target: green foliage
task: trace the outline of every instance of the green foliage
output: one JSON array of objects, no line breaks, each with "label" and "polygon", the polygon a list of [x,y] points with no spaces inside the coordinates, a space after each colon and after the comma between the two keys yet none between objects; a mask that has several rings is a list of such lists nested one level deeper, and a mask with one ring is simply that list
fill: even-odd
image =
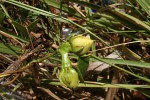
[{"label": "green foliage", "polygon": [[[124,94],[124,99],[131,99],[128,94],[136,97],[132,91],[138,91],[149,97],[149,92],[147,92],[150,87],[149,84],[150,80],[149,71],[150,66],[149,53],[150,46],[149,42],[150,30],[150,7],[149,9],[150,1],[148,0],[114,0],[108,4],[104,4],[103,0],[99,0],[99,5],[89,0],[60,0],[60,3],[56,0],[32,0],[0,0],[0,54],[4,57],[0,57],[0,62],[1,70],[0,76],[2,79],[9,78],[11,84],[22,84],[18,89],[25,91],[23,87],[30,83],[29,90],[33,91],[37,98],[44,97],[44,95],[36,92],[36,87],[40,86],[47,89],[45,92],[49,94],[51,97],[45,96],[46,99],[56,98],[51,92],[52,91],[46,92],[50,89],[63,99],[66,97],[71,98],[70,94],[64,94],[69,91],[63,84],[71,88],[78,88],[76,92],[83,94],[87,92],[91,93],[91,96],[95,95],[96,89],[92,94],[92,88],[114,88],[119,88],[118,98],[122,99]],[[89,48],[86,50],[85,55],[75,55],[76,51],[72,52],[71,51],[70,45],[64,43],[68,40],[64,38],[62,31],[63,28],[69,28],[73,29],[73,33],[91,37],[94,42],[91,51],[87,52]],[[88,67],[93,63],[97,63],[98,70],[87,71]],[[113,55],[109,58],[104,58],[108,55],[119,50],[117,56],[121,59],[113,58]],[[81,46],[77,51],[80,52],[84,49],[83,42],[77,40],[77,44]],[[6,69],[12,65],[16,67],[11,70],[7,71]],[[103,63],[110,65],[104,70],[100,70],[105,67]],[[99,93],[109,94],[103,89],[102,89]],[[73,95],[78,99],[82,99],[83,95],[79,96]],[[67,59],[68,63],[64,63],[66,59],[62,57],[67,55]],[[51,87],[51,85],[59,85],[63,87]],[[61,65],[62,69],[59,76],[58,73]],[[117,83],[114,83],[114,78],[117,79]],[[104,95],[99,94],[98,96],[104,97]],[[0,95],[4,92],[1,89]],[[128,89],[125,91],[120,88]],[[70,66],[65,69],[64,70],[65,66]],[[78,76],[80,80],[78,85]],[[57,81],[59,77],[61,82]],[[79,46],[75,46],[76,50]],[[14,76],[14,80],[10,76]],[[88,89],[84,90],[83,87]],[[15,62],[8,62],[13,61]]]},{"label": "green foliage", "polygon": [[4,13],[1,11],[0,12],[0,16],[1,14],[0,19],[0,24],[2,24],[5,17]]},{"label": "green foliage", "polygon": [[4,43],[0,43],[0,52],[6,54],[14,55],[18,55],[23,53],[20,47],[18,47]]}]

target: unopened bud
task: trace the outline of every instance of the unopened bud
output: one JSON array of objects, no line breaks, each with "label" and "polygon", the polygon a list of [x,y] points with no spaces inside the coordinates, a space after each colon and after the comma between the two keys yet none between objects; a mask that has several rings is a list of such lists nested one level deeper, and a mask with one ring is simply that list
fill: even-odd
[{"label": "unopened bud", "polygon": [[92,45],[93,42],[94,41],[89,38],[81,35],[76,35],[78,36],[72,36],[69,40],[70,46],[71,44],[72,52],[73,52],[79,55],[83,55],[87,53],[90,49]]}]

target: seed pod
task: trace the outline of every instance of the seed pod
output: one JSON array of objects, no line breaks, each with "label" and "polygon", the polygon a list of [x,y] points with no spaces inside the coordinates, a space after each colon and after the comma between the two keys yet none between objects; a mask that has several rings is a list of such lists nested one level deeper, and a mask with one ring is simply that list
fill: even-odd
[{"label": "seed pod", "polygon": [[74,69],[70,67],[68,68],[62,68],[59,74],[59,78],[60,82],[67,86],[67,87],[72,88],[76,88],[78,84],[78,74],[75,69]]},{"label": "seed pod", "polygon": [[92,45],[93,41],[92,39],[91,41],[91,39],[81,35],[76,35],[78,36],[72,36],[69,40],[70,46],[71,44],[72,52],[73,52],[79,55],[83,55],[87,53],[90,49]]}]

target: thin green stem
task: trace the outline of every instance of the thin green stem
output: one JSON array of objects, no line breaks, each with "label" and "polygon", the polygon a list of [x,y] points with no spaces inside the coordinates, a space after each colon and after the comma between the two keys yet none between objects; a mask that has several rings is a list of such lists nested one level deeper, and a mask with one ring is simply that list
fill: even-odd
[{"label": "thin green stem", "polygon": [[42,58],[40,58],[35,61],[40,62],[41,62],[46,59],[53,56],[58,52],[56,51],[55,51],[52,53],[45,54],[47,55]]},{"label": "thin green stem", "polygon": [[[140,85],[134,84],[136,85],[132,84],[113,84],[105,83],[97,82],[85,81],[85,83],[80,83],[79,82],[78,87],[83,87],[92,88],[90,87],[95,88],[124,88],[129,89],[144,88],[150,88],[150,85]],[[64,85],[58,81],[54,80],[50,80],[44,79],[42,81],[41,79],[41,84],[45,84],[56,85]]]}]

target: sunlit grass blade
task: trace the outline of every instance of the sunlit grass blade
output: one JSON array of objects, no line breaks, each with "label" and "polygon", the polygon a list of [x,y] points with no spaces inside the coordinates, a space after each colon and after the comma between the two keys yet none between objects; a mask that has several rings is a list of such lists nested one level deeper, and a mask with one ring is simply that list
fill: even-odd
[{"label": "sunlit grass blade", "polygon": [[141,6],[145,11],[146,13],[147,11],[147,13],[150,17],[150,1],[148,0],[136,0]]},{"label": "sunlit grass blade", "polygon": [[125,68],[122,68],[118,66],[111,62],[107,61],[104,59],[102,59],[93,55],[90,55],[92,59],[93,58],[97,60],[101,61],[110,65],[113,67],[126,73],[138,78],[147,82],[150,83],[150,79],[147,78],[136,74],[124,69]]},{"label": "sunlit grass blade", "polygon": [[[134,24],[134,27],[137,27],[138,29],[138,27],[142,29],[144,29],[150,31],[150,26],[145,23],[142,21],[130,15],[125,13],[122,11],[120,10],[122,9],[117,9],[117,8],[113,10],[109,10],[110,14],[115,14],[113,16],[117,18],[117,19],[121,19],[119,21],[123,22],[124,23],[128,23],[128,26],[130,22],[133,26]],[[131,24],[130,27],[132,27]]]},{"label": "sunlit grass blade", "polygon": [[100,58],[107,62],[115,64],[126,65],[127,65],[134,68],[136,67],[143,68],[150,68],[150,63],[146,62],[135,61],[129,60],[118,59],[104,58]]}]

